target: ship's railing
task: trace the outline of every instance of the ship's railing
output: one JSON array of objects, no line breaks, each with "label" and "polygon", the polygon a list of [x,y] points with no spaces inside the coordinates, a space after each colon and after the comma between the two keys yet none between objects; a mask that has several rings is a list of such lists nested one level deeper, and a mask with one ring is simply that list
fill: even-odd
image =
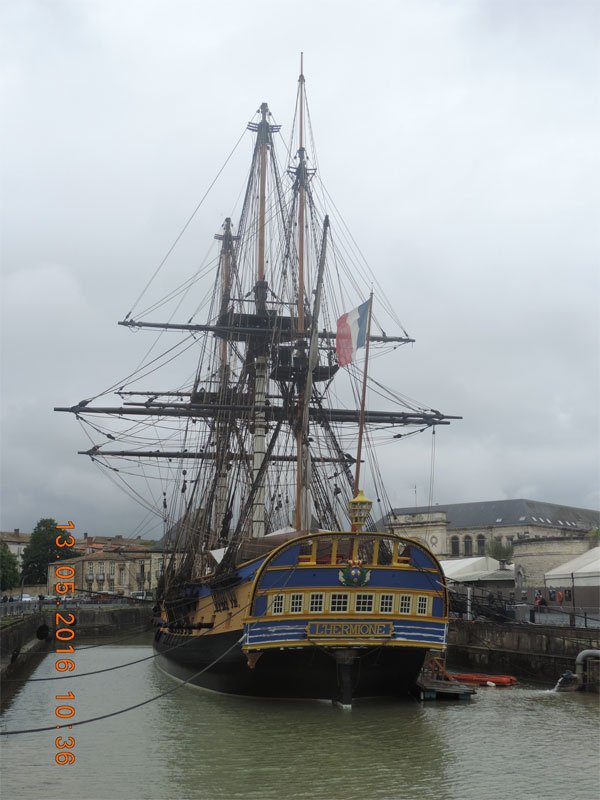
[{"label": "ship's railing", "polygon": [[27,614],[33,613],[38,610],[38,601],[29,601],[23,602],[19,600],[15,600],[11,602],[0,602],[0,618],[8,617],[23,616]]},{"label": "ship's railing", "polygon": [[365,565],[374,566],[386,566],[407,565],[412,564],[411,547],[427,551],[426,546],[421,542],[395,536],[382,532],[355,533],[347,532],[321,532],[310,534],[303,532],[290,532],[285,534],[271,536],[245,542],[241,546],[235,561],[239,564],[246,563],[272,552],[275,547],[287,544],[294,547],[296,540],[300,539],[300,551],[298,562],[300,566],[332,565],[337,566],[359,560]]}]

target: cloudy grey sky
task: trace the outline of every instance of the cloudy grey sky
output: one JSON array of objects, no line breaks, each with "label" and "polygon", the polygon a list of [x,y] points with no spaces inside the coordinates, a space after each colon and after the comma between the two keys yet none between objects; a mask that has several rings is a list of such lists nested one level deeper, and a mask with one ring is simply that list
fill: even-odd
[{"label": "cloudy grey sky", "polygon": [[[2,530],[29,530],[42,515],[75,520],[80,529],[99,534],[136,532],[143,513],[76,450],[87,444],[74,419],[51,411],[104,389],[135,366],[148,342],[118,326],[261,101],[267,100],[278,123],[291,122],[301,49],[323,180],[417,345],[400,350],[398,373],[386,381],[405,394],[464,420],[438,432],[434,503],[523,497],[598,509],[599,397],[599,63],[600,3],[550,0],[320,2],[149,0],[9,0],[1,6],[2,200]],[[431,439],[424,433],[385,455],[388,491],[395,505],[427,501]],[[207,205],[190,246],[179,254],[181,275],[192,273],[240,189],[227,177]]]}]

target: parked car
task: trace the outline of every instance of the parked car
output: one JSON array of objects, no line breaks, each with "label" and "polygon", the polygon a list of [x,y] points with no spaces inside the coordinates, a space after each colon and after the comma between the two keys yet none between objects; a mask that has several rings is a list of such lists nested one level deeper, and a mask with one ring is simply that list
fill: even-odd
[{"label": "parked car", "polygon": [[78,603],[81,604],[91,603],[94,602],[94,597],[90,595],[86,594],[79,594],[73,596],[73,600]]},{"label": "parked car", "polygon": [[30,603],[34,601],[34,599],[30,594],[24,593],[17,599],[21,602],[26,603]]},{"label": "parked car", "polygon": [[137,591],[131,593],[130,598],[137,600],[152,600],[153,598],[152,592],[146,591]]},{"label": "parked car", "polygon": [[53,595],[45,595],[43,598],[42,602],[44,605],[47,604],[54,604],[58,601],[56,600],[63,599]]}]

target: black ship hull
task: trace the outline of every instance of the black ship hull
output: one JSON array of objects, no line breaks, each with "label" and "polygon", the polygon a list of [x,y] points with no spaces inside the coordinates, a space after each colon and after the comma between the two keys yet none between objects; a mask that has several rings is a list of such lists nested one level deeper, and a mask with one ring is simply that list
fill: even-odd
[{"label": "black ship hull", "polygon": [[399,697],[407,695],[413,686],[422,666],[426,652],[424,648],[384,647],[336,650],[319,647],[265,650],[250,669],[240,640],[241,632],[237,630],[200,637],[181,636],[176,634],[158,635],[155,639],[158,666],[169,675],[198,687],[226,694],[267,698],[332,700],[348,704],[355,698],[376,697]]}]

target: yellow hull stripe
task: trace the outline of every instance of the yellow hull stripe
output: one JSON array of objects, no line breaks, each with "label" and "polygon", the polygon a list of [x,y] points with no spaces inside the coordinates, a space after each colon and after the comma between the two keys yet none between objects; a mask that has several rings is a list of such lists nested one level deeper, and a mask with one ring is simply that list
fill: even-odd
[{"label": "yellow hull stripe", "polygon": [[370,648],[374,646],[380,646],[410,649],[418,648],[442,651],[446,649],[445,644],[428,642],[413,642],[393,640],[388,638],[380,639],[374,637],[370,639],[365,638],[357,639],[345,639],[339,638],[298,641],[285,641],[273,643],[245,645],[241,648],[244,652],[257,650],[276,649],[295,649],[311,647],[327,648],[338,647],[351,647]]}]

